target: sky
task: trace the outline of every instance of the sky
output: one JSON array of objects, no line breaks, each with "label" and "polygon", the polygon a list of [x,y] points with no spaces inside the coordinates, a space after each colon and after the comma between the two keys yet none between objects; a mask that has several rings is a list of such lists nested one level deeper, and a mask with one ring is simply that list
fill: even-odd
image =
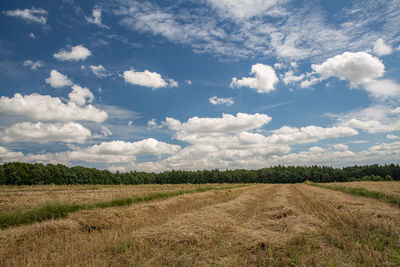
[{"label": "sky", "polygon": [[166,0],[155,1],[114,0],[96,1],[59,0],[26,1],[16,0],[0,2],[0,162],[35,162],[85,166],[114,171],[147,171],[221,169],[256,169],[278,165],[321,165],[339,167],[360,164],[400,164],[400,2],[395,0],[309,1],[273,0]]}]

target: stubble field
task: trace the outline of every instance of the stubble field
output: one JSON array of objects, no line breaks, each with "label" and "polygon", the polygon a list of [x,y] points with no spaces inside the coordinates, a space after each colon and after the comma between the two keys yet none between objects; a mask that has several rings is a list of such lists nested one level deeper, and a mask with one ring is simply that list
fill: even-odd
[{"label": "stubble field", "polygon": [[[3,214],[19,209],[26,210],[50,201],[64,201],[70,203],[87,203],[125,197],[142,196],[155,192],[172,192],[186,189],[186,193],[153,200],[148,200],[125,206],[84,210],[70,213],[64,218],[19,226],[6,227],[0,231],[0,266],[35,266],[39,265],[62,266],[247,266],[400,266],[400,207],[384,201],[350,195],[345,193],[304,184],[255,184],[238,187],[230,185],[176,185],[52,187],[1,187],[0,210]],[[399,183],[373,182],[368,190],[398,187]],[[12,197],[13,201],[8,201],[8,197]]]}]

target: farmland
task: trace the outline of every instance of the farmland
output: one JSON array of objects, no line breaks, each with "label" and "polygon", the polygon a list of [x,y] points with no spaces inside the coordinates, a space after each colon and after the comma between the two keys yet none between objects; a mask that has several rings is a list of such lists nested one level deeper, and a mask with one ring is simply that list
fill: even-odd
[{"label": "farmland", "polygon": [[[0,266],[33,266],[37,265],[74,266],[80,265],[103,266],[205,266],[214,265],[237,266],[249,265],[260,266],[270,265],[345,266],[398,266],[400,262],[400,207],[378,199],[367,198],[305,184],[265,184],[235,185],[218,184],[208,185],[189,185],[90,186],[68,186],[0,187],[0,213],[5,214],[15,210],[27,211],[53,201],[72,204],[91,203],[127,197],[141,197],[158,192],[186,192],[118,207],[85,209],[70,213],[63,218],[18,226],[6,227],[0,231]],[[338,184],[342,186],[355,186],[386,193],[395,194],[400,182],[355,182]]]}]

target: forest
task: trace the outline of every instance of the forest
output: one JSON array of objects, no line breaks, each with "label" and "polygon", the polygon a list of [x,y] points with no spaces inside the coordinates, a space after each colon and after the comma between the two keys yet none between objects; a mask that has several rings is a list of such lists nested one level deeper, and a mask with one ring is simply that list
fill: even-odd
[{"label": "forest", "polygon": [[60,164],[51,164],[11,162],[0,165],[0,185],[32,185],[55,184],[59,185],[72,184],[177,184],[190,183],[194,184],[213,183],[301,183],[307,181],[322,183],[335,182],[400,180],[400,168],[399,164],[354,166],[340,168],[336,168],[324,166],[277,166],[253,170],[238,169],[236,170],[206,170],[188,171],[178,170],[166,171],[158,173],[150,172],[138,172],[134,171],[121,173],[122,172],[112,173],[107,170],[100,170],[93,168],[89,168],[78,166],[70,167]]}]

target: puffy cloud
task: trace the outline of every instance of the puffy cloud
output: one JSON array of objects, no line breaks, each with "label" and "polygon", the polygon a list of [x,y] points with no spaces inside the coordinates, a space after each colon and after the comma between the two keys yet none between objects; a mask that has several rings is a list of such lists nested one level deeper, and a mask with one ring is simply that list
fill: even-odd
[{"label": "puffy cloud", "polygon": [[253,65],[250,73],[255,75],[252,77],[245,77],[239,80],[236,77],[232,78],[232,83],[231,81],[230,87],[248,87],[254,89],[259,93],[268,93],[271,91],[275,90],[275,84],[279,81],[273,68],[270,66],[258,63]]},{"label": "puffy cloud", "polygon": [[116,163],[120,164],[125,163],[132,163],[136,160],[136,156],[143,155],[155,155],[153,156],[175,153],[180,150],[180,146],[165,143],[152,138],[150,138],[135,142],[116,141],[106,142],[102,142],[99,144],[91,146],[87,148],[80,148],[74,147],[72,151],[68,151],[51,154],[29,155],[25,157],[25,161],[56,162],[63,162],[67,163],[73,161],[80,161],[98,163]]},{"label": "puffy cloud", "polygon": [[293,71],[291,70],[289,70],[289,71],[285,73],[284,78],[282,80],[285,84],[286,85],[298,82],[304,79],[305,74],[298,75],[300,76],[295,76]]},{"label": "puffy cloud", "polygon": [[131,69],[132,70],[124,71],[123,76],[126,82],[136,85],[147,87],[150,87],[154,89],[170,86],[173,87],[177,86],[178,84],[177,82],[171,79],[167,80],[170,82],[165,81],[159,73],[153,72],[146,70],[142,72],[136,72],[135,70]]},{"label": "puffy cloud", "polygon": [[190,80],[185,80],[186,84],[191,85],[192,85],[192,81]]},{"label": "puffy cloud", "polygon": [[385,43],[383,39],[379,38],[375,43],[373,48],[373,52],[377,55],[379,56],[388,55],[392,53],[392,48]]},{"label": "puffy cloud", "polygon": [[84,150],[85,152],[93,154],[121,155],[151,155],[172,154],[176,152],[180,149],[180,146],[168,144],[157,140],[152,138],[148,138],[137,142],[114,141],[108,142],[103,142],[98,145],[95,145]]},{"label": "puffy cloud", "polygon": [[349,127],[342,126],[325,128],[317,126],[308,126],[299,128],[286,126],[284,126],[279,129],[275,130],[271,136],[266,137],[266,142],[273,143],[294,144],[315,142],[320,140],[332,138],[336,138],[348,136],[353,136],[358,134],[357,130]]},{"label": "puffy cloud", "polygon": [[43,66],[43,62],[41,61],[35,61],[35,62],[31,60],[25,60],[23,64],[25,66],[29,67],[33,70],[35,70]]},{"label": "puffy cloud", "polygon": [[397,110],[389,106],[380,104],[381,105],[377,105],[371,106],[367,108],[354,110],[345,114],[333,115],[329,115],[332,117],[337,119],[339,126],[349,127],[363,130],[369,133],[374,133],[391,132],[400,129],[400,122],[399,113],[394,112]]},{"label": "puffy cloud", "polygon": [[78,46],[73,46],[70,51],[66,51],[65,49],[61,49],[59,52],[53,54],[54,58],[61,61],[75,61],[84,60],[91,55],[91,51],[83,46],[84,45],[76,45]]},{"label": "puffy cloud", "polygon": [[378,58],[374,57],[369,54],[365,52],[358,52],[354,53],[350,52],[346,52],[336,56],[327,60],[321,64],[313,64],[312,68],[315,72],[315,73],[320,75],[322,79],[326,79],[330,77],[337,77],[343,80],[348,80],[352,86],[356,86],[359,84],[370,82],[372,79],[380,77],[384,74],[384,65]]},{"label": "puffy cloud", "polygon": [[93,101],[94,97],[94,96],[90,90],[88,88],[82,87],[78,85],[73,85],[72,88],[73,89],[71,93],[69,93],[69,96],[70,102],[76,103],[79,106],[84,106],[86,103],[86,101],[91,102]]},{"label": "puffy cloud", "polygon": [[102,23],[102,12],[100,8],[96,7],[92,10],[92,17],[86,17],[87,22],[93,24],[97,25],[101,27],[109,29],[107,28],[109,27],[103,24]]},{"label": "puffy cloud", "polygon": [[334,149],[339,150],[343,150],[345,151],[349,149],[350,148],[346,145],[342,144],[336,144],[332,146]]},{"label": "puffy cloud", "polygon": [[188,135],[194,135],[198,136],[203,135],[208,135],[214,133],[237,133],[248,130],[259,128],[271,121],[271,119],[268,115],[256,113],[255,114],[237,113],[236,116],[229,114],[223,114],[221,118],[200,118],[196,116],[191,118],[186,122],[182,123],[179,121],[172,118],[166,118],[166,124],[169,128],[178,132],[178,139],[179,139]]},{"label": "puffy cloud", "polygon": [[92,65],[89,66],[89,67],[93,74],[99,78],[102,78],[108,76],[108,74],[105,68],[101,65],[96,66]]},{"label": "puffy cloud", "polygon": [[271,0],[258,0],[254,1],[252,0],[248,1],[238,0],[208,0],[212,7],[220,11],[221,15],[225,17],[233,17],[237,19],[243,19],[250,18],[256,16],[262,15],[272,8],[276,6],[277,4],[286,2],[287,1]]},{"label": "puffy cloud", "polygon": [[21,159],[24,156],[23,153],[19,152],[14,152],[10,151],[6,148],[2,146],[0,146],[0,159],[4,162],[17,161]]},{"label": "puffy cloud", "polygon": [[61,88],[66,86],[70,86],[72,85],[72,81],[65,75],[61,74],[61,73],[54,69],[52,71],[51,69],[50,76],[44,81],[52,87],[55,88]]},{"label": "puffy cloud", "polygon": [[364,83],[364,88],[373,96],[376,98],[380,99],[391,98],[399,98],[400,96],[400,85],[394,81],[389,79],[383,79],[379,80],[373,80],[365,84]]},{"label": "puffy cloud", "polygon": [[9,16],[18,17],[30,22],[34,22],[39,23],[45,25],[47,21],[47,16],[48,12],[45,10],[41,8],[36,8],[32,7],[31,9],[25,9],[21,10],[21,9],[12,10],[4,11],[3,13]]},{"label": "puffy cloud", "polygon": [[214,105],[225,105],[229,106],[233,104],[234,104],[234,99],[233,101],[232,97],[224,98],[220,98],[216,96],[214,96],[209,98],[209,102]]},{"label": "puffy cloud", "polygon": [[17,93],[11,98],[4,96],[0,96],[0,112],[5,114],[23,116],[32,119],[44,121],[89,121],[102,122],[106,120],[108,116],[106,112],[98,109],[91,105],[88,105],[81,107],[77,105],[73,102],[63,103],[60,98],[47,95],[34,94],[21,96],[23,95]]},{"label": "puffy cloud", "polygon": [[59,141],[57,142],[78,143],[84,143],[87,138],[91,136],[91,131],[78,123],[73,122],[63,123],[41,123],[21,122],[13,125],[1,131],[1,135],[0,140],[5,143],[22,141],[23,142],[36,142],[43,143],[52,142]]},{"label": "puffy cloud", "polygon": [[29,37],[31,37],[33,39],[37,38],[36,37],[34,33],[32,31],[29,35]]}]

